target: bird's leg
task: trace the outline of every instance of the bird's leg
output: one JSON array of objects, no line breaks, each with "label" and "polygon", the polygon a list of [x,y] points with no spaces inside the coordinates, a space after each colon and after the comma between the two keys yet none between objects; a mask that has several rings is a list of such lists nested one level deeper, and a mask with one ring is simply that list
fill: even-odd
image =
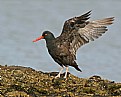
[{"label": "bird's leg", "polygon": [[60,74],[61,74],[63,69],[65,68],[63,66],[57,76],[54,77],[56,78],[60,78]]},{"label": "bird's leg", "polygon": [[67,76],[68,70],[68,65],[66,68],[66,72],[64,78],[68,77]]}]

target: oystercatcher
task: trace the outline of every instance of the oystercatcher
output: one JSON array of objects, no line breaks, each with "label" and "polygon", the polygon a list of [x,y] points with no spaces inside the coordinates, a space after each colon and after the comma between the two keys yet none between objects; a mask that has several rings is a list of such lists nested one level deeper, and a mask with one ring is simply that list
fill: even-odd
[{"label": "oystercatcher", "polygon": [[87,20],[91,17],[89,17],[91,13],[91,11],[88,12],[80,16],[76,17],[74,17],[65,21],[61,35],[59,37],[55,38],[53,34],[49,31],[44,31],[42,35],[36,39],[32,41],[35,42],[39,40],[44,39],[46,40],[46,45],[48,49],[49,54],[51,55],[55,62],[56,62],[62,67],[59,73],[55,78],[60,77],[60,75],[65,66],[66,68],[66,72],[64,78],[68,77],[67,76],[68,68],[68,66],[72,66],[73,67],[77,70],[81,72],[83,71],[80,69],[75,61],[76,59],[76,53],[79,48],[83,45],[90,42],[90,41],[94,41],[94,39],[96,39],[101,36],[108,30],[107,27],[107,26],[112,24],[114,20],[114,17],[106,18],[98,20],[90,21]]}]

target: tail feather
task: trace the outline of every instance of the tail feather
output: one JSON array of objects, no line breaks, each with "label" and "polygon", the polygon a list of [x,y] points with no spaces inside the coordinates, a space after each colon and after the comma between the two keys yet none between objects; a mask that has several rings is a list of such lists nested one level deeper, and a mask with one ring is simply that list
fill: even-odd
[{"label": "tail feather", "polygon": [[73,65],[70,66],[72,66],[77,70],[81,72],[83,71],[78,67],[78,66],[76,62],[74,61]]},{"label": "tail feather", "polygon": [[83,71],[78,67],[78,65],[74,67],[75,69],[81,72]]}]

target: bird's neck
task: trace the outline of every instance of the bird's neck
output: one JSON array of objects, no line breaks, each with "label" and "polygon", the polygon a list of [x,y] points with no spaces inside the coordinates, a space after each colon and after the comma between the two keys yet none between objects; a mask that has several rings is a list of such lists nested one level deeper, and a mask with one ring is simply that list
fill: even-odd
[{"label": "bird's neck", "polygon": [[51,45],[53,45],[53,40],[55,40],[55,37],[53,36],[51,37],[49,37],[45,39],[46,41],[46,43],[47,47]]}]

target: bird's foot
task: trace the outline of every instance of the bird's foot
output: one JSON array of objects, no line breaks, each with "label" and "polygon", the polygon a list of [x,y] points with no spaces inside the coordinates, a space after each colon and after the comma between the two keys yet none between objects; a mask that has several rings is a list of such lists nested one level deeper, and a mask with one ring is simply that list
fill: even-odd
[{"label": "bird's foot", "polygon": [[60,74],[59,73],[56,77],[55,75],[55,78],[60,78]]},{"label": "bird's foot", "polygon": [[65,80],[67,77],[67,75],[65,75],[64,78]]}]

